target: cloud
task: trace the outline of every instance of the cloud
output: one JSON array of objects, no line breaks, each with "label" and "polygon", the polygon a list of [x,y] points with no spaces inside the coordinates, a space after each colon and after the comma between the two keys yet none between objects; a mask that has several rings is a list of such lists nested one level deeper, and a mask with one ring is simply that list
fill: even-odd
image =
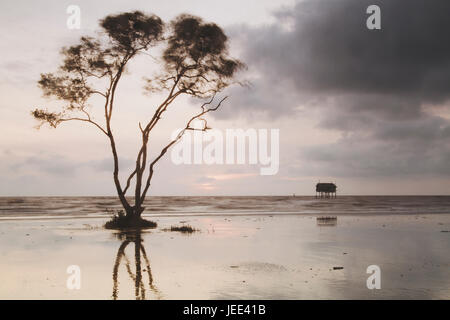
[{"label": "cloud", "polygon": [[[19,174],[23,174],[27,172],[32,173],[40,173],[61,176],[73,175],[77,173],[77,170],[84,168],[88,168],[97,172],[112,172],[113,168],[113,161],[111,157],[109,157],[102,159],[75,161],[77,160],[70,159],[58,154],[51,154],[39,153],[37,154],[31,155],[24,157],[20,157],[20,160],[10,164],[9,167],[10,171]],[[120,158],[119,162],[122,169],[128,169],[133,163],[133,161],[127,158]]]},{"label": "cloud", "polygon": [[[84,163],[81,165],[89,167],[97,171],[101,171],[112,172],[113,170],[114,164],[113,160],[111,155],[111,157],[107,157],[99,160],[92,160]],[[119,157],[119,161],[120,167],[121,169],[126,171],[131,168],[134,162],[132,159]]]},{"label": "cloud", "polygon": [[438,143],[425,144],[418,146],[413,143],[395,143],[391,141],[385,141],[356,137],[350,137],[333,144],[311,146],[302,148],[298,154],[304,165],[299,171],[305,174],[320,176],[349,177],[371,177],[375,176],[382,177],[398,178],[402,176],[419,176],[423,175],[434,176],[450,175],[450,153],[448,149],[444,150]]},{"label": "cloud", "polygon": [[[259,72],[263,72],[266,79],[274,84],[290,82],[299,90],[315,93],[324,92],[329,94],[340,93],[379,94],[415,96],[426,101],[441,101],[449,98],[450,88],[447,84],[450,79],[450,45],[446,39],[446,30],[450,30],[450,22],[446,14],[450,9],[450,2],[443,0],[428,2],[421,0],[377,1],[382,13],[382,29],[373,31],[366,28],[366,8],[374,2],[370,0],[307,0],[299,2],[293,9],[286,9],[277,13],[278,23],[269,27],[257,28],[245,28],[246,47],[244,51],[245,61],[249,62],[251,67],[257,67]],[[286,31],[283,27],[283,21],[287,17],[294,21],[292,30]]]},{"label": "cloud", "polygon": [[[365,0],[304,0],[289,8],[284,8],[275,13],[277,23],[258,27],[236,26],[229,31],[238,41],[243,59],[249,66],[248,76],[253,83],[253,88],[248,90],[232,89],[232,107],[216,116],[227,118],[244,115],[251,119],[261,114],[271,119],[286,116],[300,116],[298,110],[320,109],[318,125],[323,130],[331,129],[340,131],[343,137],[335,143],[302,148],[300,158],[309,163],[308,172],[329,172],[337,176],[408,174],[450,174],[447,164],[450,152],[450,123],[448,117],[429,113],[425,106],[432,105],[443,110],[450,98],[450,43],[446,40],[450,25],[448,17],[450,2],[445,0],[429,1],[417,0],[379,1]],[[367,6],[377,4],[381,9],[381,30],[370,30],[366,28]]]},{"label": "cloud", "polygon": [[197,183],[201,183],[206,184],[212,183],[216,181],[216,179],[210,177],[204,176],[201,177],[197,179],[196,180]]},{"label": "cloud", "polygon": [[33,172],[41,172],[46,174],[59,175],[71,175],[75,172],[79,165],[76,163],[69,160],[62,156],[58,155],[44,155],[35,155],[29,156],[22,160],[11,165],[10,167],[11,171],[18,173]]}]

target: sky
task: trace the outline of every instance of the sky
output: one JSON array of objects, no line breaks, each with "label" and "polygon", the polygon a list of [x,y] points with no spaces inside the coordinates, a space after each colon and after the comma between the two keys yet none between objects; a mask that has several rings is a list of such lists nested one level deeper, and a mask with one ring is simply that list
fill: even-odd
[{"label": "sky", "polygon": [[[247,69],[238,76],[250,83],[248,87],[232,86],[222,94],[229,97],[219,111],[209,115],[208,124],[216,129],[279,129],[279,171],[274,175],[260,175],[260,166],[252,164],[174,164],[169,154],[157,167],[149,195],[312,195],[317,182],[336,182],[339,194],[357,195],[440,194],[449,195],[450,189],[450,45],[447,40],[450,29],[450,2],[443,0],[426,1],[412,0],[383,1],[377,0],[193,1],[17,1],[0,3],[0,129],[0,196],[114,195],[111,154],[107,140],[93,128],[79,123],[66,123],[54,130],[44,126],[38,131],[29,111],[39,106],[57,111],[58,102],[44,98],[37,84],[41,73],[55,71],[61,61],[60,48],[76,44],[82,35],[96,36],[99,20],[109,14],[137,10],[156,14],[166,22],[182,13],[189,13],[220,25],[229,37],[230,53],[247,64]],[[138,149],[139,135],[138,122],[148,118],[161,96],[143,94],[143,77],[151,75],[155,66],[151,57],[143,56],[132,62],[119,88],[115,116],[113,123],[118,141],[122,179],[130,172]],[[187,118],[199,109],[198,101],[179,99],[150,138],[150,150],[154,155],[168,140],[172,132],[183,125]],[[366,8],[374,3],[381,8],[381,30],[368,30]],[[78,5],[81,10],[81,29],[67,29],[66,22],[69,16],[66,11],[68,5]],[[93,114],[98,103],[92,101]]]}]

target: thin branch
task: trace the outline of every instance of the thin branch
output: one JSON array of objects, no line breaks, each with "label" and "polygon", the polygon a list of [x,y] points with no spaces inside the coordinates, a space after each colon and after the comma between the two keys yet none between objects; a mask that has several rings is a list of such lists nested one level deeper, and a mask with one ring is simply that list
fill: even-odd
[{"label": "thin branch", "polygon": [[[163,157],[170,147],[180,140],[184,134],[188,130],[196,130],[205,131],[208,129],[206,121],[207,120],[200,118],[211,111],[215,111],[221,106],[222,102],[228,98],[227,96],[220,100],[216,106],[212,108],[204,108],[213,102],[215,95],[208,101],[201,105],[202,112],[192,117],[187,123],[185,127],[179,133],[175,139],[174,139],[162,149],[160,153],[150,164],[149,170],[149,174],[144,190],[142,194],[141,199],[145,199],[146,194],[150,186],[152,177],[154,172],[154,165]],[[196,129],[191,127],[192,122],[197,119],[201,119],[204,121],[205,125],[203,129]]]},{"label": "thin branch", "polygon": [[107,94],[101,92],[96,90],[91,90],[90,92],[94,94],[98,94],[104,97],[105,99],[107,96]]},{"label": "thin branch", "polygon": [[58,123],[62,122],[73,121],[81,121],[90,123],[94,125],[101,130],[104,134],[108,136],[108,134],[106,130],[97,123],[96,122],[91,120],[90,118],[86,119],[85,118],[71,117],[73,118],[68,118],[58,119]]},{"label": "thin branch", "polygon": [[123,192],[125,195],[128,189],[129,189],[132,178],[133,178],[137,171],[137,169],[135,169],[130,175],[127,180],[126,186],[123,191]]}]

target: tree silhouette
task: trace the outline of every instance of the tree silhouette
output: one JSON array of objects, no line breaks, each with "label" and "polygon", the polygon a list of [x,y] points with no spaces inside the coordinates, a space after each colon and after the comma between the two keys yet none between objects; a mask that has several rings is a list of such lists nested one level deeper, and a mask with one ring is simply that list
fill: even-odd
[{"label": "tree silhouette", "polygon": [[[184,14],[177,17],[167,25],[157,16],[136,11],[107,16],[99,22],[103,32],[96,38],[90,37],[82,37],[79,44],[62,49],[64,59],[57,72],[42,74],[38,83],[45,96],[54,98],[65,103],[61,110],[55,113],[38,107],[31,113],[39,122],[38,128],[45,122],[54,128],[67,121],[78,121],[90,124],[97,128],[108,138],[111,148],[114,165],[113,178],[119,199],[126,213],[126,222],[131,225],[138,220],[144,210],[143,203],[151,184],[155,164],[161,159],[171,146],[179,140],[187,130],[205,130],[209,129],[203,116],[208,113],[217,110],[226,97],[216,101],[216,94],[231,84],[238,82],[234,78],[238,70],[244,67],[243,63],[230,57],[227,48],[228,39],[221,28],[213,23],[206,23],[198,17]],[[160,73],[156,76],[146,79],[144,88],[149,92],[165,92],[165,98],[155,109],[153,116],[148,120],[139,124],[142,143],[137,155],[135,167],[126,180],[121,182],[119,178],[119,157],[111,122],[115,108],[115,99],[117,88],[129,62],[140,54],[145,53],[159,46],[163,48],[159,61]],[[155,159],[148,160],[148,142],[150,134],[169,106],[181,95],[187,95],[208,100],[201,105],[201,111],[188,120],[187,124],[176,138],[163,147]],[[88,102],[93,96],[99,96],[103,99],[104,121],[100,123],[94,119],[87,108]],[[126,197],[131,185],[134,180],[134,203]],[[192,128],[191,123],[197,119],[202,119],[203,128]]]}]

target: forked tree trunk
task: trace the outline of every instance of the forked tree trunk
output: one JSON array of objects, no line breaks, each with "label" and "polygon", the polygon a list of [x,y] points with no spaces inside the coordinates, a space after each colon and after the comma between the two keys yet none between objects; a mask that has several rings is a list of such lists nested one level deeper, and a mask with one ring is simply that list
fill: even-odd
[{"label": "forked tree trunk", "polygon": [[146,208],[142,206],[143,202],[143,199],[136,200],[134,205],[132,206],[126,198],[122,190],[119,182],[114,177],[114,180],[119,198],[119,199],[126,214],[126,217],[131,220],[140,219],[141,215],[145,209]]}]

